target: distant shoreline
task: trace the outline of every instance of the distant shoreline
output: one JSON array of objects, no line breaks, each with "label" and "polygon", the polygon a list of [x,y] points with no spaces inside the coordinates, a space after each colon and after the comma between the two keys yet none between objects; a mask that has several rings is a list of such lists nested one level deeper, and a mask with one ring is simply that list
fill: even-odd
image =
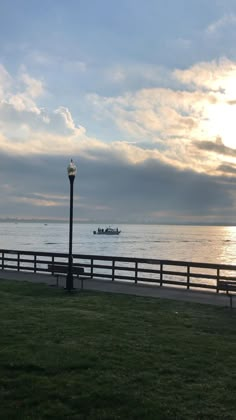
[{"label": "distant shoreline", "polygon": [[[84,224],[101,225],[99,226],[106,225],[149,225],[172,226],[209,226],[236,227],[236,224],[230,223],[214,222],[216,223],[201,223],[196,222],[192,223],[188,222],[184,223],[172,222],[140,222],[118,221],[112,221],[114,222],[108,221],[109,222],[103,221],[82,221],[74,220],[74,224]],[[63,224],[67,224],[69,220],[62,220],[40,219],[0,219],[0,223],[11,223],[15,224],[22,223],[31,223],[54,224],[58,223]]]}]

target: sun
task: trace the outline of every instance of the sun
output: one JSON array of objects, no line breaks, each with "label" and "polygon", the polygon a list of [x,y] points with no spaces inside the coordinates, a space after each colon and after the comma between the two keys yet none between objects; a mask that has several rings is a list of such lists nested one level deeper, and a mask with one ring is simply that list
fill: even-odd
[{"label": "sun", "polygon": [[236,149],[236,132],[234,136],[233,134],[235,133],[229,132],[231,133],[226,133],[224,137],[223,139],[222,137],[222,141],[225,146],[232,149]]},{"label": "sun", "polygon": [[235,126],[236,114],[236,110],[234,106],[225,106],[221,113],[217,122],[216,123],[219,133],[219,137],[221,138],[222,142],[225,146],[229,148],[236,149],[236,131]]},{"label": "sun", "polygon": [[230,105],[227,103],[219,103],[215,105],[208,108],[207,113],[207,122],[205,128],[208,135],[212,138],[220,138],[224,146],[232,149],[236,149],[236,105]]},{"label": "sun", "polygon": [[236,113],[236,109],[235,105],[223,104],[222,107],[222,112],[219,116],[218,127],[220,132],[219,134],[224,145],[229,148],[236,149],[236,132],[235,127]]}]

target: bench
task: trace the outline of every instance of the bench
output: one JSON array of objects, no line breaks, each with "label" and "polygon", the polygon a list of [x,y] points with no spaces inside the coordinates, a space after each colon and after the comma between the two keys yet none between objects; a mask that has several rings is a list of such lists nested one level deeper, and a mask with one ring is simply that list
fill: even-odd
[{"label": "bench", "polygon": [[[65,274],[65,275],[68,274],[68,264],[64,264],[62,263],[60,264],[48,264],[48,272],[49,270],[52,274],[52,275],[56,276],[57,282],[56,284],[58,288],[59,280],[59,276]],[[72,267],[72,274],[77,276],[78,279],[80,275],[84,273],[84,269],[83,267],[79,265],[73,264]],[[81,278],[81,289],[83,289],[83,278]]]},{"label": "bench", "polygon": [[227,295],[230,299],[230,306],[231,310],[233,306],[233,300],[232,302],[233,297],[236,297],[236,295],[230,292],[236,292],[236,281],[228,281],[220,280],[219,282],[218,280],[217,291],[225,291]]}]

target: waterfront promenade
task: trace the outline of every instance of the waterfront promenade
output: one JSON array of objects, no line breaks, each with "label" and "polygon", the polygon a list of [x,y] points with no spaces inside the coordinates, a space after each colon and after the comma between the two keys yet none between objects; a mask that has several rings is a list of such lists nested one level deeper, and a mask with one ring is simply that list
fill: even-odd
[{"label": "waterfront promenade", "polygon": [[[219,293],[200,290],[189,290],[173,287],[136,284],[120,281],[103,280],[94,278],[92,279],[86,278],[81,281],[80,279],[74,279],[74,286],[75,290],[81,290],[81,285],[85,291],[86,290],[114,293],[126,294],[138,296],[178,300],[182,301],[221,306],[225,307],[229,307],[229,298],[223,293]],[[39,274],[6,270],[0,270],[0,279],[14,280],[21,281],[26,281],[34,283],[43,283],[52,286],[56,286],[56,279],[54,276],[45,274]],[[59,280],[59,287],[65,287],[65,276],[61,276]],[[233,298],[233,307],[236,305]]]}]

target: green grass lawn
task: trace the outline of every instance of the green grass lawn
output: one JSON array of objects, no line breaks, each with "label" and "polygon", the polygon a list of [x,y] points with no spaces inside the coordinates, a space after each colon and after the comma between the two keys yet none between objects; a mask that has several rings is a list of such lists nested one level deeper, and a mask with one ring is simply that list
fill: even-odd
[{"label": "green grass lawn", "polygon": [[27,419],[125,419],[236,419],[236,312],[225,308],[179,302],[168,300],[89,292],[82,292],[69,295],[63,290],[41,285],[0,280],[0,420]]}]

